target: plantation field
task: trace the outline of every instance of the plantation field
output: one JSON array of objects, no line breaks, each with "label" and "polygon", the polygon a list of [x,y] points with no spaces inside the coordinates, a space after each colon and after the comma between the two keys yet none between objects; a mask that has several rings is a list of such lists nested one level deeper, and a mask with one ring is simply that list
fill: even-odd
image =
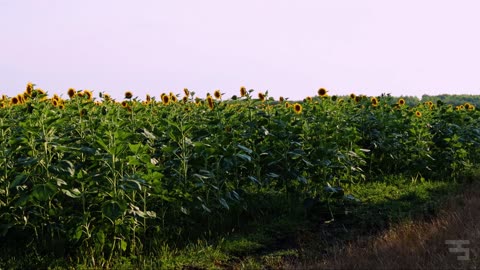
[{"label": "plantation field", "polygon": [[[302,209],[300,216],[315,223],[332,224],[362,206],[362,187],[393,183],[398,179],[421,183],[430,191],[456,182],[477,165],[480,158],[480,114],[471,103],[454,106],[434,100],[410,106],[402,99],[384,95],[375,98],[352,94],[349,98],[332,96],[324,89],[301,101],[276,100],[264,93],[241,88],[238,95],[227,99],[218,91],[202,99],[186,89],[181,95],[170,93],[140,99],[130,92],[125,92],[125,99],[116,101],[106,93],[98,93],[96,98],[91,91],[70,89],[64,96],[48,95],[30,83],[24,92],[14,97],[3,97],[0,105],[0,245],[10,259],[35,254],[40,257],[65,260],[69,266],[110,267],[118,260],[140,261],[170,247],[183,248],[200,239],[207,242],[220,239],[255,224],[270,221],[275,217]],[[405,191],[397,190],[390,195],[394,197]],[[221,265],[227,263],[220,257]]]}]

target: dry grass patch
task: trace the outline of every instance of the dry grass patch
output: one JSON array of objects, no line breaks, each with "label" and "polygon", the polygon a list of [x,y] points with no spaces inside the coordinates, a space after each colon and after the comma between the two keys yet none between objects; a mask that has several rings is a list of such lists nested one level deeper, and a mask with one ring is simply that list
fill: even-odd
[{"label": "dry grass patch", "polygon": [[[464,193],[449,199],[438,215],[434,219],[427,221],[418,221],[400,224],[387,231],[376,236],[358,240],[346,246],[338,246],[321,261],[308,262],[290,267],[296,269],[478,269],[480,265],[480,183],[474,183]],[[444,243],[448,240],[467,240],[471,243],[462,246],[469,249],[469,260],[458,260],[457,256],[466,255],[460,252],[450,252],[449,249],[455,246]]]}]

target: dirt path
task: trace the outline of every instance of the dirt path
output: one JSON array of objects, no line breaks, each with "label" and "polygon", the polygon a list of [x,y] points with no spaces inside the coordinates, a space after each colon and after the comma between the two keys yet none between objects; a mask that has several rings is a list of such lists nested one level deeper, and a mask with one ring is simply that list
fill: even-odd
[{"label": "dirt path", "polygon": [[[414,222],[398,225],[387,231],[376,236],[365,239],[360,239],[346,246],[335,248],[333,254],[321,261],[305,262],[287,267],[294,269],[480,269],[480,183],[474,183],[462,194],[450,199],[436,218],[427,222]],[[455,248],[460,249],[455,252]]]}]

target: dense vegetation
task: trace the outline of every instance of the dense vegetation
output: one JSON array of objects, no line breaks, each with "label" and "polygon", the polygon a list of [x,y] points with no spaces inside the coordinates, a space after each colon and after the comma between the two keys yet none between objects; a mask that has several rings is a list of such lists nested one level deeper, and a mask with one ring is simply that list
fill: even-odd
[{"label": "dense vegetation", "polygon": [[[148,95],[143,102],[126,91],[124,101],[116,102],[106,93],[100,93],[97,101],[89,90],[78,91],[70,89],[66,100],[56,95],[51,97],[30,83],[25,92],[14,97],[2,97],[0,113],[0,244],[9,256],[27,254],[25,248],[43,256],[67,258],[73,263],[89,266],[109,266],[117,258],[138,259],[171,246],[180,247],[197,239],[212,239],[274,215],[283,207],[302,205],[309,211],[318,201],[339,196],[347,202],[355,203],[359,199],[343,192],[343,187],[388,181],[393,176],[423,181],[427,179],[455,181],[462,172],[475,166],[480,156],[480,115],[474,105],[467,103],[456,107],[440,102],[425,101],[415,105],[408,105],[404,100],[385,95],[379,97],[351,96],[347,98],[330,97],[325,89],[320,89],[317,96],[306,98],[304,102],[291,103],[280,98],[277,102],[263,92],[253,96],[253,90],[241,89],[239,96],[224,101],[219,90],[202,100],[186,89],[182,99],[173,93],[161,95],[158,101]],[[327,214],[319,217],[324,223],[336,219],[332,209],[327,207]]]}]

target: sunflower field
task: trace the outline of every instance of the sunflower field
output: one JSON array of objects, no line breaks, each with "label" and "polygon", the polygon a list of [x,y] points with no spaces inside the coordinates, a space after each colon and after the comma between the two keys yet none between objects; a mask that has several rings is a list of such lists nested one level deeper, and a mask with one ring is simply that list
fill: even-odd
[{"label": "sunflower field", "polygon": [[432,101],[410,106],[404,100],[385,95],[373,97],[352,94],[348,97],[330,96],[323,87],[313,96],[297,102],[269,97],[267,92],[257,93],[242,87],[238,95],[227,99],[218,90],[204,98],[197,97],[186,88],[181,95],[170,93],[140,98],[127,91],[123,100],[117,102],[106,93],[97,93],[98,99],[88,90],[69,89],[64,98],[57,95],[51,96],[29,83],[25,92],[13,97],[3,96],[0,102],[0,242],[17,244],[19,252],[27,247],[40,252],[82,258],[90,265],[108,265],[113,258],[137,256],[148,253],[166,243],[177,243],[217,233],[227,232],[252,220],[261,220],[270,209],[257,201],[272,198],[301,204],[307,198],[327,196],[325,187],[339,187],[366,182],[381,181],[391,175],[425,179],[457,179],[462,172],[477,165],[480,155],[480,113],[470,104],[455,106]]}]

